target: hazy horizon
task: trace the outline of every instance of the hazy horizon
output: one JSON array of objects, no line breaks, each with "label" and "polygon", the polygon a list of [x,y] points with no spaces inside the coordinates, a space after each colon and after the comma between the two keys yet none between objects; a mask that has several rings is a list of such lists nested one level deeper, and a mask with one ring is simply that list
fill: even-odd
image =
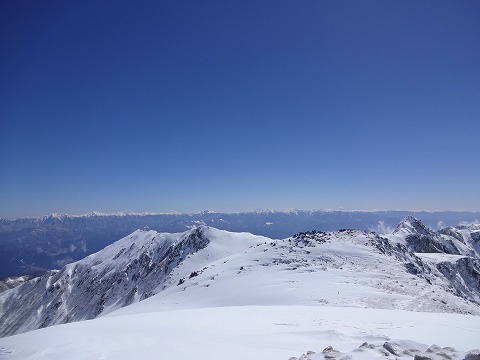
[{"label": "hazy horizon", "polygon": [[219,211],[207,209],[199,211],[189,212],[180,212],[175,210],[163,211],[148,211],[136,212],[128,210],[115,211],[111,212],[104,212],[95,210],[77,213],[55,212],[46,214],[28,215],[23,215],[11,217],[4,217],[0,216],[1,219],[12,220],[23,218],[32,218],[54,216],[69,216],[78,217],[92,215],[96,215],[100,216],[107,215],[188,215],[206,214],[204,213],[218,214],[266,213],[271,212],[281,213],[298,212],[342,212],[346,213],[350,212],[369,213],[394,212],[421,213],[428,213],[432,214],[437,213],[461,213],[480,214],[480,210],[475,211],[467,210],[442,210],[402,209],[326,209],[319,208],[313,209],[290,208],[288,209],[251,209],[235,211]]}]

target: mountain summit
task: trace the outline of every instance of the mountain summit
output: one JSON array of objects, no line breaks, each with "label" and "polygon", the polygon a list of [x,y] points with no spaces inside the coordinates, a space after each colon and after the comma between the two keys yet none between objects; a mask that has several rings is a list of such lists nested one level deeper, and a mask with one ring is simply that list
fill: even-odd
[{"label": "mountain summit", "polygon": [[425,226],[422,221],[418,219],[411,215],[409,215],[401,222],[398,225],[394,231],[394,234],[402,233],[407,234],[413,234],[420,235],[431,236],[434,232]]},{"label": "mountain summit", "polygon": [[[426,253],[443,253],[459,255],[470,255],[474,247],[469,234],[466,234],[465,240],[462,235],[458,236],[450,236],[444,232],[435,232],[424,225],[422,221],[412,216],[407,216],[396,228],[391,235],[384,235],[392,241],[404,244],[413,252]],[[467,251],[466,246],[470,248]]]}]

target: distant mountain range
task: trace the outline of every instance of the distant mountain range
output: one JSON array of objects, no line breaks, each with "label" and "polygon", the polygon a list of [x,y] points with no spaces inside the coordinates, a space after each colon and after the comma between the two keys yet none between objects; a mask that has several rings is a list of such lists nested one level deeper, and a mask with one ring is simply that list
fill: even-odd
[{"label": "distant mountain range", "polygon": [[12,220],[0,219],[0,279],[9,276],[17,276],[36,273],[59,268],[66,264],[83,258],[102,249],[106,246],[138,229],[153,230],[160,232],[182,232],[200,225],[205,225],[229,231],[240,232],[244,231],[276,239],[283,239],[297,232],[314,229],[325,231],[344,229],[374,230],[381,233],[389,231],[404,218],[409,215],[419,218],[428,226],[433,229],[455,226],[462,222],[472,222],[480,219],[480,212],[418,212],[396,211],[363,212],[315,211],[290,210],[286,211],[264,210],[238,213],[225,213],[205,212],[193,214],[137,214],[126,212],[110,214],[92,213],[76,216],[61,214]]},{"label": "distant mountain range", "polygon": [[315,230],[299,232],[280,241],[247,233],[233,233],[203,225],[178,233],[161,233],[151,230],[138,230],[88,257],[30,280],[0,294],[0,337],[54,325],[95,318],[146,299],[157,310],[244,305],[319,305],[361,307],[433,312],[445,312],[480,315],[480,225],[475,224],[432,230],[413,216],[407,216],[391,232],[379,235],[372,231],[356,230],[341,230],[330,232]]}]

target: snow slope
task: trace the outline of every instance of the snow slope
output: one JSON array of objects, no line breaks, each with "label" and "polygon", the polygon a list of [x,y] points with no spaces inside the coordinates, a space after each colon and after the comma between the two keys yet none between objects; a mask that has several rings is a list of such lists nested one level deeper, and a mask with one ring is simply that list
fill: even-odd
[{"label": "snow slope", "polygon": [[[222,360],[226,358],[234,360],[260,360],[273,359],[286,360],[311,350],[317,352],[329,346],[352,355],[354,359],[386,359],[381,351],[362,353],[352,351],[364,342],[375,345],[379,351],[385,341],[397,343],[405,348],[414,348],[424,352],[430,345],[450,346],[462,351],[472,350],[479,345],[480,333],[479,317],[469,315],[428,313],[393,310],[321,306],[265,306],[239,306],[136,313],[98,318],[94,320],[57,326],[0,339],[0,358],[11,360],[27,359],[32,360],[84,360],[111,359],[120,360],[143,359]],[[142,302],[134,306],[141,311]],[[402,355],[406,360],[414,357]]]}]

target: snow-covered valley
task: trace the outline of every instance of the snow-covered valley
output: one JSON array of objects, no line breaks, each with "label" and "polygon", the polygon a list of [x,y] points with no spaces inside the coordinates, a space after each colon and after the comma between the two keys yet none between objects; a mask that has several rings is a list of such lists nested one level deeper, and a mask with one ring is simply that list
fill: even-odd
[{"label": "snow-covered valley", "polygon": [[[379,236],[372,232],[350,230],[299,233],[287,239],[276,240],[244,233],[233,233],[203,226],[182,233],[168,234],[151,231],[137,231],[95,254],[0,294],[0,333],[0,357],[8,359],[151,359],[164,358],[193,359],[287,359],[305,354],[302,359],[346,358],[365,359],[392,357],[412,358],[422,352],[432,359],[441,358],[442,351],[452,358],[467,358],[466,352],[480,347],[480,306],[479,225],[434,232],[417,220],[409,216],[392,233]],[[385,342],[399,350],[387,353]],[[339,352],[323,352],[329,345]],[[440,350],[444,347],[453,347],[458,350]],[[436,252],[419,252],[423,249]]]}]

